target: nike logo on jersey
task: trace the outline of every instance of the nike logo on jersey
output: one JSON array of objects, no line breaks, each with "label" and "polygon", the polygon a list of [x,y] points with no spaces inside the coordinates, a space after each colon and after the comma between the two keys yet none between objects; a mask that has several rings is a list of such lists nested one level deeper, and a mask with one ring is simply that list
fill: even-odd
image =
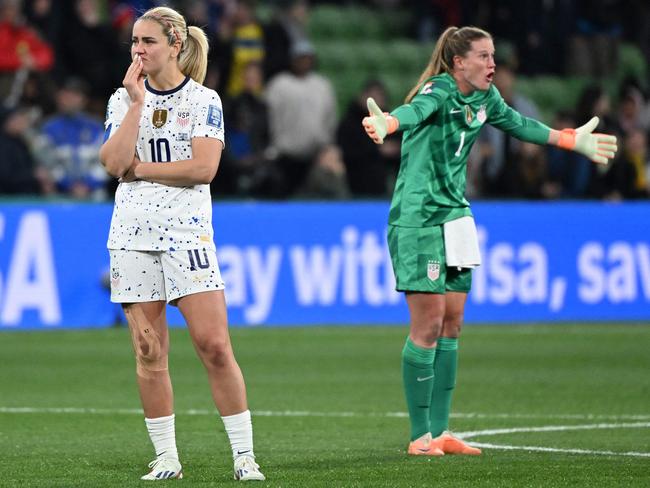
[{"label": "nike logo on jersey", "polygon": [[434,375],[430,375],[432,376],[422,377],[418,377],[415,379],[419,382],[421,382],[429,380],[434,378]]},{"label": "nike logo on jersey", "polygon": [[451,109],[449,113],[451,114],[460,113],[463,111],[460,109]]}]

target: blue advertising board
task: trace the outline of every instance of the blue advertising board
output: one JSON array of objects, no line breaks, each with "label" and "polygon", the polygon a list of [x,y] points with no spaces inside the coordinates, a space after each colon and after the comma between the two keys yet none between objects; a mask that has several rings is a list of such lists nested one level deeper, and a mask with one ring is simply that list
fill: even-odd
[{"label": "blue advertising board", "polygon": [[[214,207],[215,238],[220,266],[226,287],[230,324],[254,326],[380,324],[403,323],[409,320],[403,296],[394,291],[394,280],[385,238],[388,206],[385,202],[298,203],[250,203],[217,203]],[[483,263],[473,274],[473,285],[466,310],[467,323],[516,323],[540,321],[650,320],[650,203],[490,203],[474,203],[473,208],[478,227]],[[109,263],[105,246],[112,208],[109,204],[40,203],[4,203],[0,205],[0,329],[106,327],[121,317],[119,306],[111,303],[104,283]],[[169,306],[168,321],[178,326],[184,322],[176,309]]]}]

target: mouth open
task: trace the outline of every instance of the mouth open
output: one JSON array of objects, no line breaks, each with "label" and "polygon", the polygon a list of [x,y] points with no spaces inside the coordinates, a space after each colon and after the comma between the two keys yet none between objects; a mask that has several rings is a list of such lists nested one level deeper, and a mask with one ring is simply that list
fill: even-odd
[{"label": "mouth open", "polygon": [[489,72],[486,77],[486,81],[489,83],[492,83],[494,76],[494,72]]}]

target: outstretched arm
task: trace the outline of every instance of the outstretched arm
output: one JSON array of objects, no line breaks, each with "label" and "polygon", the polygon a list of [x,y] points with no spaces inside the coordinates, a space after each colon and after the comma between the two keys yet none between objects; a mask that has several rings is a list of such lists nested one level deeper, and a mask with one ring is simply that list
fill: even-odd
[{"label": "outstretched arm", "polygon": [[488,119],[488,123],[523,141],[539,144],[547,144],[574,151],[584,155],[594,162],[601,164],[607,164],[609,159],[613,158],[617,150],[617,136],[597,133],[593,133],[599,122],[598,117],[594,117],[584,125],[576,129],[555,130],[534,119],[523,116],[499,98],[492,116]]}]

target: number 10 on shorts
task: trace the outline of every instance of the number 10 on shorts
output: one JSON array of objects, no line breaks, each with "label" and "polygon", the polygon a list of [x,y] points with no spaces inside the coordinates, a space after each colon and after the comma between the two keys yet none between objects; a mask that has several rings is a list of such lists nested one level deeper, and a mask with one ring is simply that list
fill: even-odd
[{"label": "number 10 on shorts", "polygon": [[206,269],[210,267],[207,253],[204,248],[201,257],[200,252],[197,248],[197,250],[188,250],[188,255],[190,266],[190,271],[196,271],[198,267],[198,269]]}]

